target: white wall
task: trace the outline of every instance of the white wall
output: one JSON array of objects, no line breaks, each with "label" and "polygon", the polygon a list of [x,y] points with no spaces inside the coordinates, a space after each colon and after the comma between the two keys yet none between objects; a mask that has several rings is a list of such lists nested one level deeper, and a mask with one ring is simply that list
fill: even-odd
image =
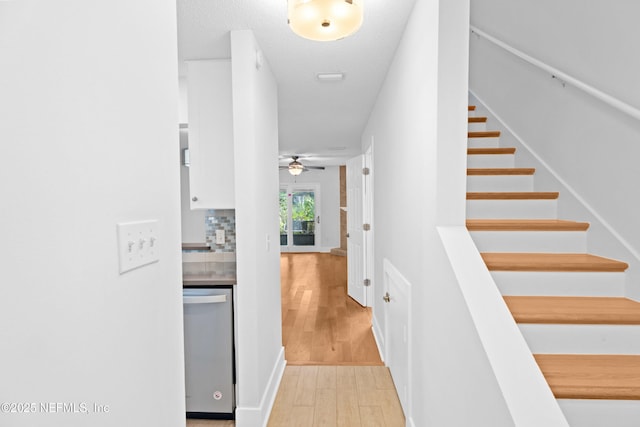
[{"label": "white wall", "polygon": [[[559,214],[566,219],[586,220],[591,223],[588,245],[591,252],[621,259],[631,264],[627,282],[627,295],[640,299],[640,227],[636,226],[640,213],[640,200],[635,196],[640,176],[637,160],[640,156],[640,123],[571,86],[564,87],[548,74],[510,55],[481,38],[471,36],[470,90],[521,139],[525,147],[511,135],[506,140],[520,148],[520,163],[538,167],[536,174],[536,188],[560,190]],[[607,3],[572,0],[559,3],[548,0],[533,2],[513,2],[501,0],[488,0],[473,3],[472,24],[518,49],[627,103],[640,109],[640,85],[636,84],[640,71],[640,57],[631,53],[637,50],[636,22],[640,12],[640,2]]]},{"label": "white wall", "polygon": [[[0,402],[71,403],[80,411],[85,403],[88,414],[48,413],[10,414],[0,412],[0,424],[13,426],[87,426],[148,425],[172,427],[184,425],[184,393],[179,214],[177,47],[175,1],[159,0],[70,0],[62,2],[34,1],[0,2],[0,130],[1,140],[0,195],[2,199],[0,293],[0,364],[3,368]],[[120,275],[118,271],[116,223],[148,219],[159,219],[160,262]],[[109,413],[93,413],[93,404],[108,405]]]},{"label": "white wall", "polygon": [[389,260],[412,286],[411,313],[412,317],[410,384],[411,404],[405,409],[409,426],[467,426],[474,425],[511,426],[513,422],[459,289],[436,227],[440,225],[464,226],[467,97],[468,1],[418,0],[362,138],[364,150],[373,139],[375,146],[373,166],[375,225],[373,229],[375,242],[374,321],[378,338],[384,337],[385,313],[382,301],[383,260]]},{"label": "white wall", "polygon": [[239,393],[236,427],[255,427],[266,425],[271,407],[284,367],[284,352],[281,335],[281,317],[279,239],[277,92],[277,84],[265,57],[261,66],[256,68],[256,57],[260,49],[251,31],[235,31],[231,33],[232,52],[235,165],[237,268],[237,312],[238,338],[237,353],[238,357],[237,378]]},{"label": "white wall", "polygon": [[296,177],[292,176],[287,170],[281,170],[279,174],[280,178],[280,186],[294,183],[305,184],[318,184],[320,187],[320,201],[321,205],[319,214],[321,219],[321,225],[320,240],[317,244],[320,251],[326,251],[340,246],[340,190],[339,169],[338,165],[333,167],[326,167],[325,170],[310,170]]}]

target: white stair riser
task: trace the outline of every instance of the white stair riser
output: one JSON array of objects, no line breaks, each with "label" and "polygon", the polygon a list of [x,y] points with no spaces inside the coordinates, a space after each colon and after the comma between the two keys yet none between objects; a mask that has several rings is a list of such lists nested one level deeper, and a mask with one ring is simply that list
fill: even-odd
[{"label": "white stair riser", "polygon": [[558,399],[558,403],[571,427],[638,427],[640,424],[640,400],[622,400]]},{"label": "white stair riser", "polygon": [[499,147],[499,137],[480,137],[478,138],[468,138],[468,148],[482,148],[495,147]]},{"label": "white stair riser", "polygon": [[563,252],[580,253],[586,252],[587,247],[586,238],[586,232],[574,231],[473,231],[470,234],[480,252],[540,252],[563,253]]},{"label": "white stair riser", "polygon": [[487,127],[486,122],[471,122],[473,123],[468,123],[468,131],[472,132],[479,131],[486,131]]},{"label": "white stair riser", "polygon": [[608,296],[617,297],[624,296],[625,280],[625,274],[616,272],[528,272],[492,271],[491,274],[498,288],[503,295],[570,296]]},{"label": "white stair riser", "polygon": [[514,167],[515,161],[515,154],[510,154],[475,154],[467,156],[467,168],[509,168]]},{"label": "white stair riser", "polygon": [[533,353],[554,354],[640,354],[640,325],[581,325],[559,324],[518,324],[523,335]]},{"label": "white stair riser", "polygon": [[467,218],[474,219],[557,219],[557,199],[537,199],[535,200],[467,200],[466,206]]},{"label": "white stair riser", "polygon": [[472,175],[467,177],[467,191],[473,192],[512,191],[516,192],[533,191],[533,175]]}]

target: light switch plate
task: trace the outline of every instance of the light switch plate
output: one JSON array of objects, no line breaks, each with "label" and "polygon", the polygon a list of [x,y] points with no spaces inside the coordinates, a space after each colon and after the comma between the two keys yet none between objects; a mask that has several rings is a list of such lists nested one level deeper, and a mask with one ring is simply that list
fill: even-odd
[{"label": "light switch plate", "polygon": [[139,267],[159,261],[158,220],[148,220],[142,221],[122,223],[117,223],[119,262],[119,270],[121,274]]}]

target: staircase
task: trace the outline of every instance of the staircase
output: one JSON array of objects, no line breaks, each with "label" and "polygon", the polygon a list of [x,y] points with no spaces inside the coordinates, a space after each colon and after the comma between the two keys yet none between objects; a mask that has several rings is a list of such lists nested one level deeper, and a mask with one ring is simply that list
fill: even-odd
[{"label": "staircase", "polygon": [[500,132],[487,130],[487,118],[475,115],[475,106],[469,106],[467,201],[467,227],[550,387],[572,427],[640,427],[640,303],[623,297],[626,263],[587,253],[588,223],[557,218],[559,192],[536,191],[534,185],[535,169],[515,167],[516,148],[500,147]]}]

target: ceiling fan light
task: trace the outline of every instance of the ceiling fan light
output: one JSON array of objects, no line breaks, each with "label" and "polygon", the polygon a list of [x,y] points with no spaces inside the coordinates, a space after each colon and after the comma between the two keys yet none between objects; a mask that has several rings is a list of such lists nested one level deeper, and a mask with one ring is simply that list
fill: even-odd
[{"label": "ceiling fan light", "polygon": [[299,175],[303,172],[304,168],[304,166],[300,163],[295,160],[289,164],[288,169],[289,173],[294,176],[298,176]]},{"label": "ceiling fan light", "polygon": [[288,15],[289,25],[293,32],[304,38],[319,41],[331,41],[341,39],[354,33],[361,27],[363,19],[363,0],[288,0]]}]

